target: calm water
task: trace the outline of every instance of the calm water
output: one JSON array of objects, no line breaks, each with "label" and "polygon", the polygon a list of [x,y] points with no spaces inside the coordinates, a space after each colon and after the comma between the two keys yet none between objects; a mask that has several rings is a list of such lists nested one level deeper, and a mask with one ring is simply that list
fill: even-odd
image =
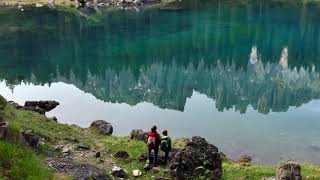
[{"label": "calm water", "polygon": [[316,162],[320,162],[320,11],[317,5],[305,6],[265,3],[245,5],[227,3],[221,4],[214,3],[206,4],[192,3],[184,5],[185,9],[181,11],[165,11],[157,9],[148,9],[106,12],[102,10],[91,14],[82,14],[44,9],[28,9],[22,12],[13,9],[0,9],[0,94],[23,105],[25,100],[38,100],[53,99],[62,103],[47,116],[56,116],[60,122],[88,127],[93,120],[104,119],[114,124],[116,135],[127,135],[131,129],[138,128],[146,129],[155,124],[161,129],[168,128],[173,137],[187,137],[198,135],[205,137],[234,159],[244,153],[252,154],[256,163],[273,163],[282,159],[293,159]]}]

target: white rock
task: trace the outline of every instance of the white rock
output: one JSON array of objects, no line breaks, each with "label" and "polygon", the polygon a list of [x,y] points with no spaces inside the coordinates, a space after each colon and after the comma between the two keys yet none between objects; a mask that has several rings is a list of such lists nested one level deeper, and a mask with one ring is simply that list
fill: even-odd
[{"label": "white rock", "polygon": [[40,3],[36,3],[35,5],[37,8],[41,7],[45,6],[44,5]]},{"label": "white rock", "polygon": [[138,177],[142,175],[142,172],[139,170],[133,170],[132,172],[134,177]]}]

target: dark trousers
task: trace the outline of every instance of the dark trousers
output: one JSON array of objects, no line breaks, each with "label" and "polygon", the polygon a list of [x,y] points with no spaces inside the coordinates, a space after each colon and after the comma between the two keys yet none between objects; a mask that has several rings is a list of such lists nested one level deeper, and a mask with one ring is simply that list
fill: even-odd
[{"label": "dark trousers", "polygon": [[[153,149],[148,149],[148,157],[151,164],[153,161],[154,166],[157,166],[158,152],[158,148]],[[151,151],[153,150],[154,152],[154,159],[152,159],[151,155]]]},{"label": "dark trousers", "polygon": [[165,162],[164,162],[166,166],[168,158],[170,150],[169,149],[165,151]]}]

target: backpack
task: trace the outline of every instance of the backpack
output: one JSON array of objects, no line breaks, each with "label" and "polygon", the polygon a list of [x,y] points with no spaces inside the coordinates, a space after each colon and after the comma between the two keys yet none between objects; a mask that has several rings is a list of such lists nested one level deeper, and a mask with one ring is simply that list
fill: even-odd
[{"label": "backpack", "polygon": [[149,149],[154,149],[155,148],[156,138],[153,136],[149,136],[148,139],[147,144]]},{"label": "backpack", "polygon": [[161,142],[160,147],[161,150],[165,152],[167,151],[169,147],[169,143],[168,143],[167,139],[163,139]]}]

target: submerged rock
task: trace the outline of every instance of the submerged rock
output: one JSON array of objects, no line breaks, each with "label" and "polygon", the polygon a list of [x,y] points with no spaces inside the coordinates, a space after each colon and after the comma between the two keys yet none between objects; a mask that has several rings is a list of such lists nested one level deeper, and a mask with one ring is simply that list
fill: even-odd
[{"label": "submerged rock", "polygon": [[98,121],[94,121],[90,126],[90,128],[94,128],[99,129],[100,133],[103,134],[108,135],[112,135],[113,131],[113,126],[109,123],[105,121],[101,120],[96,120]]},{"label": "submerged rock", "polygon": [[205,139],[197,136],[188,139],[186,147],[178,151],[175,155],[170,164],[171,175],[178,179],[185,179],[189,177],[196,176],[196,169],[202,166],[206,171],[210,171],[206,175],[208,179],[220,179],[222,175],[222,161],[219,153],[218,148],[213,145],[208,143]]},{"label": "submerged rock", "polygon": [[87,179],[106,180],[111,180],[112,178],[98,168],[89,164],[84,164],[78,163],[73,160],[70,158],[50,158],[46,160],[46,161],[49,167],[50,167],[61,173],[63,173],[73,177],[76,179]]},{"label": "submerged rock", "polygon": [[281,162],[278,166],[276,174],[276,180],[302,180],[301,169],[300,164],[294,161],[283,161],[285,162]]}]

